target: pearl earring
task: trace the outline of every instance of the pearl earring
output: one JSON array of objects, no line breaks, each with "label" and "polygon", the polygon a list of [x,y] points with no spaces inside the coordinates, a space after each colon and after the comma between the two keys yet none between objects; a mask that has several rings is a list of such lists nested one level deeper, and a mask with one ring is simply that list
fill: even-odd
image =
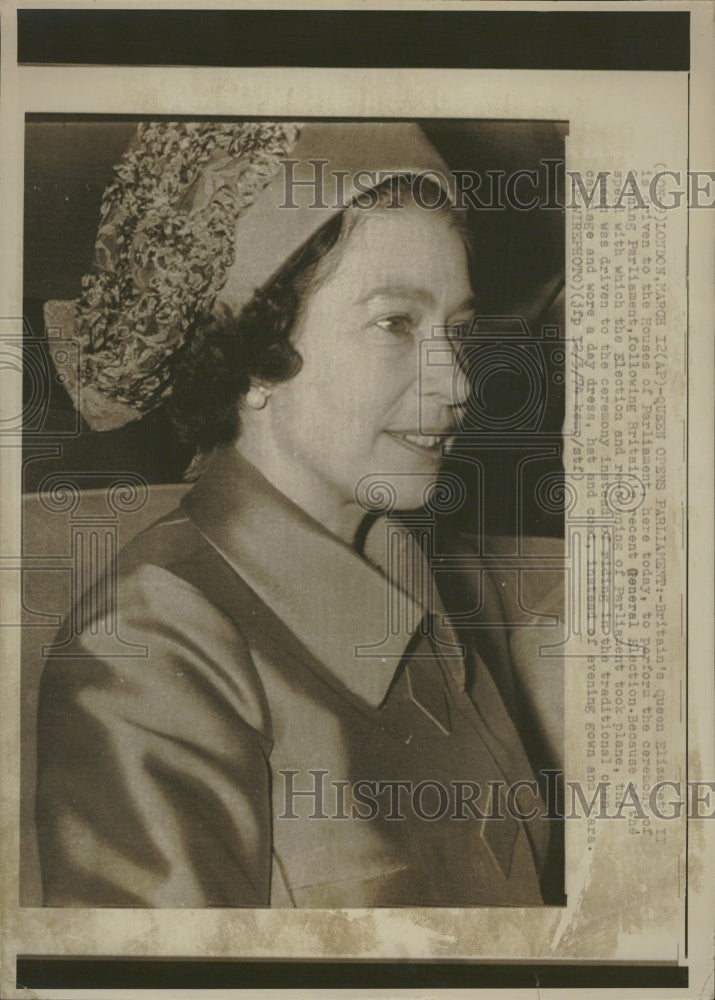
[{"label": "pearl earring", "polygon": [[262,386],[251,386],[245,397],[246,404],[251,408],[256,410],[264,408],[270,394],[266,388]]}]

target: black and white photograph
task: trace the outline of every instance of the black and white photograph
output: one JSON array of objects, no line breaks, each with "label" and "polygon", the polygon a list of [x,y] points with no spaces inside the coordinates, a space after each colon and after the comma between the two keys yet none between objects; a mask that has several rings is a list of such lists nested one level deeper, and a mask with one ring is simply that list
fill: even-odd
[{"label": "black and white photograph", "polygon": [[[37,449],[38,434],[30,435],[23,467],[28,507],[26,551],[71,534],[74,563],[37,576],[36,589],[64,584],[66,615],[56,638],[40,628],[27,632],[28,684],[41,649],[48,654],[39,684],[34,815],[43,906],[304,907],[543,905],[563,898],[563,839],[553,808],[563,756],[562,661],[541,656],[539,643],[556,645],[563,616],[562,528],[558,507],[563,386],[564,210],[531,214],[483,209],[535,175],[547,199],[563,160],[564,123],[357,121],[273,121],[28,122],[26,276],[47,294],[56,263],[58,288],[79,288],[75,300],[26,298],[26,316],[42,305],[46,340],[32,341],[38,370],[59,386],[29,385],[46,402],[41,443],[59,442],[57,458]],[[98,234],[86,276],[69,273],[83,258],[65,248],[85,234],[84,210],[98,215]],[[97,213],[92,198],[103,168],[110,177]],[[129,132],[130,139],[116,166],[105,161]],[[487,196],[471,193],[486,176],[495,187]]]},{"label": "black and white photograph", "polygon": [[713,702],[712,621],[712,363],[714,171],[712,25],[706,2],[524,3],[265,4],[229,0],[212,9],[153,2],[57,7],[40,0],[0,14],[3,241],[0,247],[0,587],[2,997],[112,996],[434,998],[523,993],[699,997],[712,995]]}]

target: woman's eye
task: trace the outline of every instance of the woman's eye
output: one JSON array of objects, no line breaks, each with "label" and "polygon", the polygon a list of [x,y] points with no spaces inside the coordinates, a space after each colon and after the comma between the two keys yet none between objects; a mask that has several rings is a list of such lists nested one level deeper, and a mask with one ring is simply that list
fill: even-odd
[{"label": "woman's eye", "polygon": [[457,321],[449,324],[446,331],[448,337],[455,346],[463,346],[466,341],[468,341],[473,334],[474,318]]},{"label": "woman's eye", "polygon": [[399,314],[388,316],[376,321],[376,326],[383,330],[396,336],[407,336],[411,334],[413,329],[413,322],[411,316]]}]

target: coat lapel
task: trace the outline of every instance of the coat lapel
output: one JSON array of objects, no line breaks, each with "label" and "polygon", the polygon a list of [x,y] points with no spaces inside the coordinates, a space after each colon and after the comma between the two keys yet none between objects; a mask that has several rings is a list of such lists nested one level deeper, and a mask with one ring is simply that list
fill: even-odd
[{"label": "coat lapel", "polygon": [[383,702],[398,667],[425,614],[425,607],[272,486],[233,446],[217,449],[200,481],[181,502],[197,529],[291,632],[348,690],[376,708]]}]

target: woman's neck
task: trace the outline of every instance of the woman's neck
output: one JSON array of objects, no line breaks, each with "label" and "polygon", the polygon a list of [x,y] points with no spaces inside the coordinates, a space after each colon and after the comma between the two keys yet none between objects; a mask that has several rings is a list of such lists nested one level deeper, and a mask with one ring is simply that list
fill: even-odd
[{"label": "woman's neck", "polygon": [[241,436],[234,444],[239,453],[248,461],[278,490],[329,531],[350,545],[354,544],[358,530],[365,516],[365,511],[353,499],[346,501],[328,489],[317,489],[313,473],[297,461],[292,461],[275,449],[264,445],[250,435]]}]

